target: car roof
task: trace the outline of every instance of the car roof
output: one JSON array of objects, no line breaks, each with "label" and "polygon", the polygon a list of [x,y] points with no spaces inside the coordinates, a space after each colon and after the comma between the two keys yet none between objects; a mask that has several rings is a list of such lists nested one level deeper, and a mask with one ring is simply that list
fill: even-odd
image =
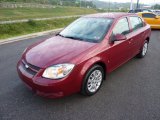
[{"label": "car roof", "polygon": [[138,14],[149,13],[155,14],[152,12],[138,12]]},{"label": "car roof", "polygon": [[124,16],[125,17],[126,16],[135,15],[137,14],[131,13],[126,13],[118,12],[120,13],[114,12],[116,13],[112,12],[114,13],[100,13],[92,14],[84,16],[85,17],[96,17],[109,18],[119,18]]},{"label": "car roof", "polygon": [[136,9],[131,9],[134,10],[151,10],[149,9],[143,9],[140,8]]},{"label": "car roof", "polygon": [[137,10],[151,10],[149,9],[145,9],[137,8],[139,9],[134,9]]}]

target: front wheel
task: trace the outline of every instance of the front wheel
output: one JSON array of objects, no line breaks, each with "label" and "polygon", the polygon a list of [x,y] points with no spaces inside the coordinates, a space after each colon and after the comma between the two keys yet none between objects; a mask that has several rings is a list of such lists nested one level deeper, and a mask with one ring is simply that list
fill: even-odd
[{"label": "front wheel", "polygon": [[104,69],[99,65],[94,65],[87,73],[83,81],[81,92],[84,96],[85,95],[90,96],[95,94],[100,88],[104,78]]},{"label": "front wheel", "polygon": [[142,49],[138,55],[137,56],[138,58],[142,58],[146,55],[148,48],[148,41],[145,41],[144,45],[143,45]]}]

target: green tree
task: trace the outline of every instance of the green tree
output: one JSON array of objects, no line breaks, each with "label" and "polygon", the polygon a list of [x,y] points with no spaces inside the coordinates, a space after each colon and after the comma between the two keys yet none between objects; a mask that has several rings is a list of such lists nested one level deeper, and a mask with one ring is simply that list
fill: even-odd
[{"label": "green tree", "polygon": [[160,5],[158,4],[156,4],[151,7],[154,9],[160,9]]}]

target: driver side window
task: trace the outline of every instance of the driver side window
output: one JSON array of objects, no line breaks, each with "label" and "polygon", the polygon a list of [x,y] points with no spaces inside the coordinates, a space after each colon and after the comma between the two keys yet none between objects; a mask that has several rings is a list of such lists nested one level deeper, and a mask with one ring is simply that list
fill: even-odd
[{"label": "driver side window", "polygon": [[119,20],[115,26],[113,30],[113,35],[120,34],[126,35],[126,34],[130,33],[129,25],[128,22],[127,18],[123,18]]}]

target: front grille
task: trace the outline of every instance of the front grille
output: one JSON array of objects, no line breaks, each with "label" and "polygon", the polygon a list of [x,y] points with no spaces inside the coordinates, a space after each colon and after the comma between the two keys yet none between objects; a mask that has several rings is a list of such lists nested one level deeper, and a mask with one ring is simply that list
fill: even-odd
[{"label": "front grille", "polygon": [[34,76],[34,75],[38,74],[36,73],[41,69],[39,67],[32,65],[29,63],[28,63],[24,60],[22,60],[23,67],[25,71]]}]

